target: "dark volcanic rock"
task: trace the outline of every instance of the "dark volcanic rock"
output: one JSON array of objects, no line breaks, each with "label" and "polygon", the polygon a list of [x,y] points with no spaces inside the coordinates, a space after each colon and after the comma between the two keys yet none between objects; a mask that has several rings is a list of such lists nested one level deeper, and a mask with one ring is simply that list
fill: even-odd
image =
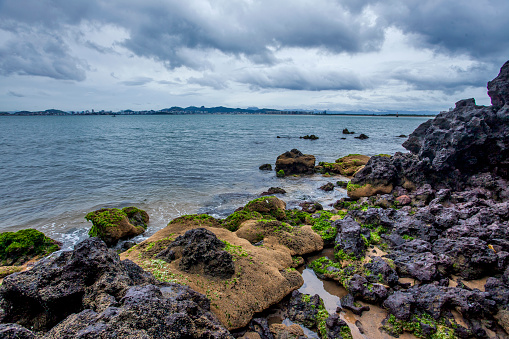
[{"label": "dark volcanic rock", "polygon": [[395,270],[388,265],[381,257],[373,257],[371,262],[365,264],[364,267],[369,270],[373,274],[367,277],[370,282],[378,282],[386,284],[390,286],[393,286],[399,283],[398,282],[399,278]]},{"label": "dark volcanic rock", "polygon": [[297,291],[293,291],[288,307],[288,318],[292,321],[301,324],[310,329],[316,327],[316,320],[319,309],[324,307],[321,299],[318,294],[312,296],[301,293]]},{"label": "dark volcanic rock", "polygon": [[0,338],[5,339],[36,339],[36,335],[31,331],[27,329],[20,325],[13,323],[9,323],[5,324],[0,324]]},{"label": "dark volcanic rock", "polygon": [[357,315],[362,315],[363,312],[371,310],[369,306],[355,306],[354,301],[355,303],[355,301],[354,297],[350,294],[348,294],[343,297],[342,297],[340,301],[341,303],[341,308],[349,310],[353,313]]},{"label": "dark volcanic rock", "polygon": [[188,230],[185,234],[180,236],[165,249],[156,256],[169,262],[180,258],[179,268],[186,272],[192,272],[201,273],[214,277],[229,278],[235,273],[235,269],[232,256],[231,254],[223,250],[225,244],[217,238],[215,234],[203,228],[199,228]]},{"label": "dark volcanic rock", "polygon": [[90,238],[78,244],[72,252],[62,252],[57,255],[40,260],[31,270],[6,277],[0,289],[0,322],[15,322],[37,331],[47,331],[45,338],[111,338],[131,335],[146,338],[172,337],[181,326],[191,336],[209,332],[213,338],[226,338],[230,336],[209,311],[209,301],[205,297],[184,286],[159,282],[151,275],[129,260],[121,261],[116,253],[108,249],[105,243],[97,238]]},{"label": "dark volcanic rock", "polygon": [[272,165],[270,164],[261,164],[263,165],[259,166],[259,170],[267,170],[271,171],[272,169]]},{"label": "dark volcanic rock", "polygon": [[500,108],[504,106],[509,103],[509,61],[507,61],[502,67],[498,76],[487,84],[489,97],[490,95],[492,105],[497,108]]},{"label": "dark volcanic rock", "polygon": [[350,294],[351,293],[353,297],[359,299],[372,303],[380,303],[384,301],[388,296],[388,292],[386,288],[382,285],[378,284],[373,284],[369,283],[365,277],[356,274],[346,282],[346,287]]},{"label": "dark volcanic rock", "polygon": [[301,210],[307,213],[314,213],[319,210],[323,210],[323,206],[320,203],[316,202],[304,202],[299,204],[299,206],[303,209]]},{"label": "dark volcanic rock", "polygon": [[268,322],[266,318],[256,318],[252,319],[248,326],[251,331],[254,332],[258,333],[260,337],[260,339],[273,339],[274,337],[271,332],[269,326]]},{"label": "dark volcanic rock", "polygon": [[364,134],[360,134],[360,135],[354,138],[358,139],[363,140],[370,138],[368,136]]},{"label": "dark volcanic rock", "polygon": [[276,163],[276,173],[283,169],[285,175],[298,174],[313,174],[314,172],[316,158],[312,155],[305,155],[296,149],[292,149],[291,151],[285,153],[278,156]]},{"label": "dark volcanic rock", "polygon": [[346,129],[343,129],[342,134],[355,134],[355,132],[351,131],[348,130],[348,128],[344,128]]},{"label": "dark volcanic rock", "polygon": [[349,255],[353,255],[359,258],[363,256],[366,249],[365,245],[360,235],[360,225],[351,217],[348,216],[343,219],[338,220],[333,222],[332,226],[337,228],[338,232],[335,241],[335,252],[342,250],[345,254]]}]

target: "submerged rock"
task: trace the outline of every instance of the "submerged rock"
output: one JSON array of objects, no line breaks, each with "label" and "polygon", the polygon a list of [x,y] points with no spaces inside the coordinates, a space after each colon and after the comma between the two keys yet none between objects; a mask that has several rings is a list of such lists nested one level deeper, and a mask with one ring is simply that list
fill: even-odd
[{"label": "submerged rock", "polygon": [[261,164],[263,165],[259,166],[259,170],[267,170],[271,171],[272,169],[272,165],[270,164]]},{"label": "submerged rock", "polygon": [[268,191],[262,193],[261,195],[265,196],[265,195],[282,194],[286,194],[287,192],[283,188],[277,187],[270,187],[268,190]]},{"label": "submerged rock", "polygon": [[282,170],[284,173],[284,175],[301,174],[313,174],[315,165],[315,157],[312,155],[303,155],[300,151],[296,149],[292,149],[292,150],[281,155],[277,157],[275,171],[278,172]]}]

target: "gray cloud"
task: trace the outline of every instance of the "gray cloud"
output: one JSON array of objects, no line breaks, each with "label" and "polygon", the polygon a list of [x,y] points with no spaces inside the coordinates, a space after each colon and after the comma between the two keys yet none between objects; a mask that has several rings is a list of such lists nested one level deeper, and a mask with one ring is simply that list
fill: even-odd
[{"label": "gray cloud", "polygon": [[11,96],[18,97],[25,97],[25,95],[12,91],[8,91],[7,94]]},{"label": "gray cloud", "polygon": [[149,83],[153,81],[153,79],[148,77],[136,77],[129,80],[124,81],[120,82],[122,84],[128,86],[141,86]]},{"label": "gray cloud", "polygon": [[350,72],[328,71],[308,70],[304,70],[291,66],[279,67],[274,69],[266,70],[248,71],[241,75],[236,80],[239,82],[251,85],[256,89],[271,88],[295,90],[320,91],[325,90],[359,90],[363,89],[360,79],[354,74]]},{"label": "gray cloud", "polygon": [[228,88],[225,79],[219,76],[210,74],[205,74],[203,77],[199,78],[192,77],[188,79],[188,83],[193,84],[197,84],[201,86],[208,87],[210,87],[217,90]]}]

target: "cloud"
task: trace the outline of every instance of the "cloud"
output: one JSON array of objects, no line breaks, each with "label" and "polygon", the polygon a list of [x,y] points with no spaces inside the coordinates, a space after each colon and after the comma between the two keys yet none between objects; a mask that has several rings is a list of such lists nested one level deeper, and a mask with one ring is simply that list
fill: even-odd
[{"label": "cloud", "polygon": [[345,71],[329,71],[308,69],[306,70],[293,66],[283,66],[270,69],[247,71],[236,79],[238,82],[250,85],[257,89],[273,88],[279,89],[317,91],[328,90],[361,90],[363,87],[360,80],[354,73]]},{"label": "cloud", "polygon": [[119,82],[126,86],[141,86],[149,83],[153,81],[153,79],[148,77],[136,77],[129,80]]},{"label": "cloud", "polygon": [[197,78],[193,77],[189,78],[187,82],[191,84],[197,84],[201,86],[208,87],[210,87],[214,89],[219,90],[228,88],[228,87],[225,80],[222,76],[210,74],[204,74],[204,76],[200,78]]},{"label": "cloud", "polygon": [[14,97],[25,97],[25,95],[12,91],[8,91],[8,93],[7,94]]}]

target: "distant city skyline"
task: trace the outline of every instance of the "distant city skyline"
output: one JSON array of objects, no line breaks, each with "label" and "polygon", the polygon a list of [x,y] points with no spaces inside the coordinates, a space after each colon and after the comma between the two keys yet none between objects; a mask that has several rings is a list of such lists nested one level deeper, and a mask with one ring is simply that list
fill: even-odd
[{"label": "distant city skyline", "polygon": [[245,108],[254,106],[278,109],[345,111],[439,111],[448,109],[457,100],[474,97],[479,105],[490,105],[486,92],[486,82],[494,78],[509,55],[508,16],[509,2],[501,0],[481,1],[352,0],[283,0],[275,2],[266,0],[214,1],[206,0],[168,1],[34,0],[0,2],[0,111],[39,110],[159,110],[173,106],[221,106]]}]

